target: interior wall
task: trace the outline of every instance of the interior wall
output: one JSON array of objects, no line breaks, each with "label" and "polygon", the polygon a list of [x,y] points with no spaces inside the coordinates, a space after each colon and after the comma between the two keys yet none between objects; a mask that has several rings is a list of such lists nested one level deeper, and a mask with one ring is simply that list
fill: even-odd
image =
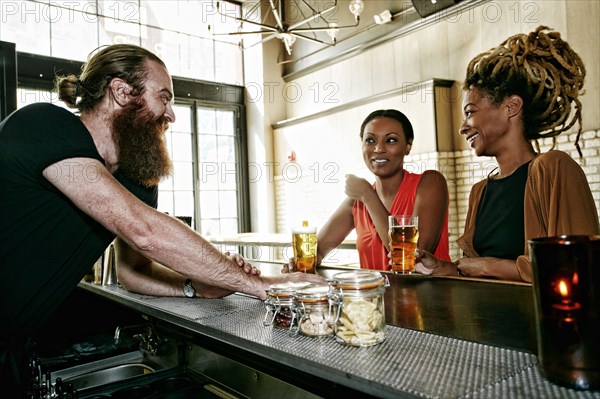
[{"label": "interior wall", "polygon": [[[598,34],[600,30],[598,22],[599,8],[597,2],[585,0],[522,0],[518,1],[491,1],[467,10],[456,16],[441,18],[438,22],[328,67],[300,77],[288,84],[294,86],[301,95],[286,103],[288,119],[308,115],[346,102],[369,97],[382,92],[435,78],[462,81],[468,61],[479,53],[497,45],[510,35],[532,31],[539,25],[546,25],[560,32],[582,57],[588,70],[584,100],[585,107],[591,110],[600,108],[598,93],[600,75]],[[600,123],[600,114],[589,112],[585,122],[584,130],[596,129]]]},{"label": "interior wall", "polygon": [[[291,101],[284,101],[286,108],[286,120],[309,117],[306,122],[276,129],[274,133],[275,150],[274,159],[283,162],[275,177],[277,231],[286,233],[293,219],[310,217],[320,227],[343,199],[343,177],[346,173],[367,174],[362,159],[358,134],[360,123],[370,111],[380,108],[397,108],[411,116],[411,109],[428,100],[416,95],[398,99],[376,99],[379,94],[435,78],[462,81],[467,62],[477,54],[497,45],[510,35],[534,30],[539,25],[546,25],[558,31],[582,57],[587,69],[586,88],[582,101],[583,107],[585,168],[597,205],[600,209],[600,112],[600,43],[597,39],[600,35],[600,3],[584,0],[525,0],[521,1],[491,1],[469,9],[457,16],[442,18],[436,23],[347,59],[286,83],[298,93]],[[451,240],[462,232],[468,195],[472,185],[487,176],[493,166],[493,159],[476,158],[457,131],[462,119],[460,84],[456,84],[450,97],[449,115],[444,119],[451,136],[438,138],[452,148],[437,153],[413,151],[407,162],[420,162],[423,158],[428,168],[438,168],[446,176],[451,192]],[[309,119],[314,115],[348,102],[366,100],[367,104],[358,108],[336,112],[321,118]],[[285,163],[292,150],[298,161],[307,164],[306,172],[298,178],[298,168]],[[559,141],[559,149],[573,152],[573,135],[563,135]],[[415,140],[432,125],[421,120],[412,120],[417,127]],[[335,173],[337,180],[324,180],[328,173]],[[453,247],[453,257],[459,256],[458,249]],[[550,143],[541,143],[546,149]]]},{"label": "interior wall", "polygon": [[251,231],[270,233],[275,232],[276,212],[273,161],[274,156],[273,143],[273,124],[285,117],[286,113],[285,104],[276,93],[281,93],[275,88],[280,88],[284,85],[281,68],[272,66],[271,60],[276,59],[280,50],[275,41],[270,41],[261,46],[255,46],[247,50],[246,59],[252,59],[252,62],[246,62],[244,66],[245,80],[246,119],[248,136],[249,188],[251,227]]}]

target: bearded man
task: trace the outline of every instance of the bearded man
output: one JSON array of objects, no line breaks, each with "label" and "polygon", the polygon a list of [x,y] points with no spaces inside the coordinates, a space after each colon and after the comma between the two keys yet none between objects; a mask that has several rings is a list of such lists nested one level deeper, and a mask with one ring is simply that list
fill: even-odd
[{"label": "bearded man", "polygon": [[79,115],[49,103],[32,104],[16,111],[0,124],[0,379],[5,393],[12,397],[22,396],[24,365],[24,342],[52,313],[69,294],[111,242],[117,237],[117,265],[120,282],[127,289],[145,294],[171,296],[190,296],[221,297],[237,291],[263,298],[270,283],[294,280],[322,281],[317,276],[301,274],[265,278],[240,257],[221,253],[197,233],[173,217],[157,211],[157,184],[172,168],[166,149],[164,133],[170,123],[174,122],[172,80],[163,62],[151,52],[133,45],[111,45],[95,53],[82,68],[82,75],[57,78],[56,85],[59,99],[79,111]]}]

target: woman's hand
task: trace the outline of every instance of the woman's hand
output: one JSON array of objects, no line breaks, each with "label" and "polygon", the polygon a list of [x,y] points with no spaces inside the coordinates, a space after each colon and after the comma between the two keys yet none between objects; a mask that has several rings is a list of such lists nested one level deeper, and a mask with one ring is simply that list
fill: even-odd
[{"label": "woman's hand", "polygon": [[232,254],[228,251],[224,253],[224,255],[238,265],[247,274],[260,276],[261,272],[259,268],[254,267],[248,262],[240,255],[236,253]]},{"label": "woman's hand", "polygon": [[486,258],[478,257],[462,257],[457,263],[457,267],[460,274],[464,276],[477,277],[487,277],[484,272],[486,264],[487,263]]},{"label": "woman's hand", "polygon": [[352,174],[348,174],[344,177],[346,178],[345,189],[345,194],[350,198],[354,200],[358,200],[364,202],[365,195],[373,194],[374,192],[372,185],[364,178],[360,178]]},{"label": "woman's hand", "polygon": [[415,252],[415,271],[423,274],[435,276],[458,276],[459,272],[455,263],[451,262],[447,262],[439,259],[429,252],[424,250],[417,249]]},{"label": "woman's hand", "polygon": [[286,274],[287,273],[292,273],[297,271],[295,263],[294,258],[289,258],[289,259],[288,263],[283,265],[281,272],[282,273]]}]

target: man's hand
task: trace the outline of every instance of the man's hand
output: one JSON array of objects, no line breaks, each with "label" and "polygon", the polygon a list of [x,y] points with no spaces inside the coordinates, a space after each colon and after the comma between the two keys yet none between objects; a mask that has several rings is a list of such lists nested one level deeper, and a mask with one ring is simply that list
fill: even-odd
[{"label": "man's hand", "polygon": [[232,254],[228,251],[224,253],[224,255],[238,265],[246,274],[255,275],[261,275],[261,270],[253,266],[248,262],[240,255],[236,253]]},{"label": "man's hand", "polygon": [[206,298],[213,299],[222,298],[235,293],[234,291],[229,290],[209,285],[203,283],[199,281],[194,281],[193,285],[196,290],[196,296],[200,298]]},{"label": "man's hand", "polygon": [[270,284],[276,283],[293,282],[299,282],[304,281],[309,282],[315,285],[328,285],[328,282],[324,279],[318,274],[314,274],[301,272],[292,272],[276,276],[266,277],[264,278],[270,280]]},{"label": "man's hand", "polygon": [[285,274],[286,281],[307,281],[313,284],[318,285],[326,285],[329,283],[321,277],[318,273],[310,273],[298,272],[294,259],[290,258],[288,263],[283,265],[281,272],[283,274]]}]

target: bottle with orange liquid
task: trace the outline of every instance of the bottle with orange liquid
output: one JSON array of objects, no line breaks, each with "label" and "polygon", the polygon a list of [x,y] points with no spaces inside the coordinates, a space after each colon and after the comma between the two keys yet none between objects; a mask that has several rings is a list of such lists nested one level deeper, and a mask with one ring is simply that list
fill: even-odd
[{"label": "bottle with orange liquid", "polygon": [[316,273],[317,247],[317,230],[316,226],[309,226],[308,221],[304,220],[301,227],[292,228],[292,244],[296,269],[301,272],[310,273]]}]

